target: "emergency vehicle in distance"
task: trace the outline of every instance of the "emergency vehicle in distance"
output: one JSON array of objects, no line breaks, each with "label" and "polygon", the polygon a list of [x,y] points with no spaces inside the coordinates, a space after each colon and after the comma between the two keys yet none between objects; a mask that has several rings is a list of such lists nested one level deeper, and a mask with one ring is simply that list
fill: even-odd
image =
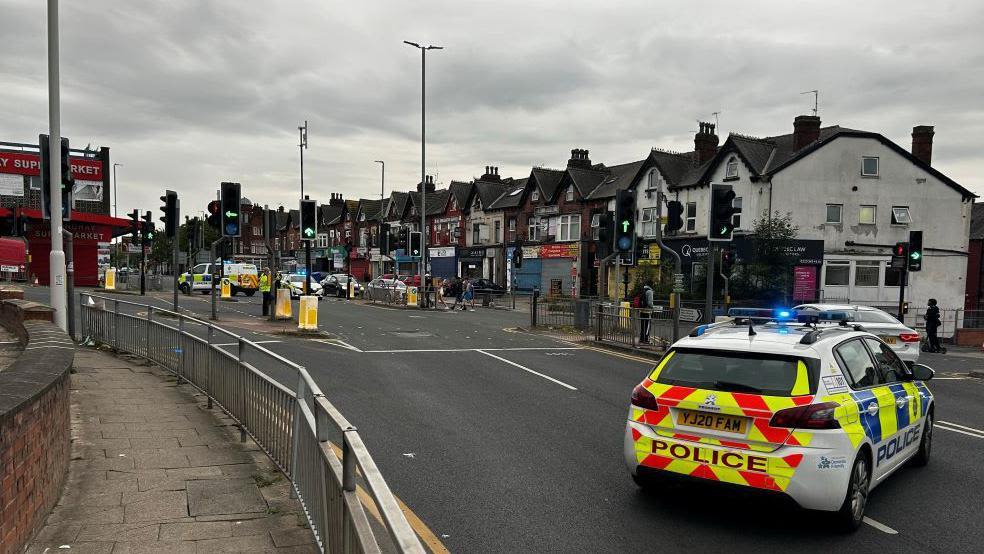
[{"label": "emergency vehicle in distance", "polygon": [[906,365],[887,344],[858,324],[823,325],[822,321],[840,321],[837,315],[809,310],[776,312],[783,318],[772,318],[772,311],[736,309],[729,320],[699,327],[673,345],[647,377],[633,390],[624,437],[624,457],[637,485],[650,490],[658,477],[684,476],[724,482],[786,495],[804,508],[834,512],[843,528],[854,531],[862,522],[869,492],[906,462],[922,467],[930,460],[935,402],[924,382],[933,377],[933,370],[921,364]]},{"label": "emergency vehicle in distance", "polygon": [[[253,296],[259,288],[259,277],[256,265],[249,263],[227,262],[224,266],[223,275],[230,280],[231,288],[231,293],[234,297],[238,292],[242,292],[247,296]],[[189,294],[193,291],[199,291],[205,294],[210,293],[213,266],[210,262],[194,265],[190,272],[186,272],[178,276],[178,289],[185,294]],[[216,283],[217,289],[220,283]]]}]

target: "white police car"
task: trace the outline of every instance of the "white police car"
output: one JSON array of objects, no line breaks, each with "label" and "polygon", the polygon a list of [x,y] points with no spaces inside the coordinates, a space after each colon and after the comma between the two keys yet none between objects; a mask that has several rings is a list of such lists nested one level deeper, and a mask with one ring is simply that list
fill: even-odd
[{"label": "white police car", "polygon": [[640,486],[650,488],[657,476],[680,475],[786,494],[804,508],[836,512],[845,527],[854,530],[861,524],[869,491],[909,460],[916,465],[926,465],[931,454],[934,399],[924,382],[932,378],[934,372],[924,365],[907,366],[882,340],[859,325],[817,325],[819,312],[801,311],[798,321],[765,321],[737,312],[732,320],[701,327],[674,344],[650,374],[633,390],[624,439],[624,455],[631,474]]}]

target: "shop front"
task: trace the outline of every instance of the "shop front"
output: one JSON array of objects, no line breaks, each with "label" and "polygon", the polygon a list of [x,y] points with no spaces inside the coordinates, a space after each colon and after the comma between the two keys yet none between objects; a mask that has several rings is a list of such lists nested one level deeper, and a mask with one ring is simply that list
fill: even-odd
[{"label": "shop front", "polygon": [[449,279],[456,277],[457,264],[456,247],[452,246],[446,247],[436,247],[428,248],[428,258],[430,265],[430,269],[429,273],[434,277]]},{"label": "shop front", "polygon": [[580,250],[579,242],[540,245],[539,250],[539,257],[541,264],[540,288],[543,294],[554,296],[578,296],[578,257]]},{"label": "shop front", "polygon": [[472,247],[464,247],[460,248],[458,266],[459,264],[459,275],[464,278],[476,279],[484,277],[485,273],[486,253],[486,247],[482,246],[474,246]]},{"label": "shop front", "polygon": [[370,263],[368,248],[362,247],[351,248],[349,255],[349,266],[348,273],[353,276],[358,280],[364,282],[371,280]]}]

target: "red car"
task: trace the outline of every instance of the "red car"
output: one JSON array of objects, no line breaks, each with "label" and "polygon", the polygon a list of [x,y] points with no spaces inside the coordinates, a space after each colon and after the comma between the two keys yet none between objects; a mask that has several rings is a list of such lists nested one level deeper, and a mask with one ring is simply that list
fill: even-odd
[{"label": "red car", "polygon": [[419,275],[406,275],[388,274],[384,274],[380,277],[383,279],[399,280],[409,286],[419,286],[420,282],[420,278]]}]

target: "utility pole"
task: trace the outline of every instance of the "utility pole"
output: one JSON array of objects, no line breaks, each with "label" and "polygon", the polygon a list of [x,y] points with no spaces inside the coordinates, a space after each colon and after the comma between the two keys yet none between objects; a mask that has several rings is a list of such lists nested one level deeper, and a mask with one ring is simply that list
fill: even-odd
[{"label": "utility pole", "polygon": [[[51,247],[49,257],[50,302],[54,312],[54,323],[64,331],[67,331],[66,273],[65,254],[63,247],[63,234],[61,180],[61,171],[55,169],[60,163],[53,163],[49,173],[49,182],[41,184],[47,188],[50,205],[50,227]],[[58,160],[61,149],[60,111],[59,42],[59,21],[58,0],[47,0],[48,63],[49,139],[49,160]]]},{"label": "utility pole", "polygon": [[421,248],[419,268],[418,267],[419,279],[418,301],[421,308],[426,305],[426,294],[420,294],[426,290],[425,277],[427,261],[427,251],[426,202],[425,198],[426,184],[425,154],[426,148],[425,132],[426,126],[425,108],[426,90],[426,51],[443,49],[443,47],[431,45],[425,46],[409,41],[403,41],[404,43],[419,49],[421,53],[421,168],[420,194],[421,226],[420,244]]},{"label": "utility pole", "polygon": [[307,133],[307,122],[305,119],[304,125],[298,127],[300,139],[299,145],[300,155],[300,198],[304,198],[304,176],[303,155],[303,151],[308,148]]},{"label": "utility pole", "polygon": [[385,161],[379,160],[375,160],[375,163],[381,163],[381,200],[385,200],[384,190],[385,186]]},{"label": "utility pole", "polygon": [[[303,154],[304,150],[308,148],[308,138],[307,121],[305,120],[304,125],[298,127],[300,138],[299,146],[300,154],[300,181],[301,193],[300,197],[302,201],[306,198],[304,194],[304,177]],[[311,271],[310,250],[310,242],[306,240],[305,245],[305,280],[304,293],[309,295],[310,287],[310,275]]]}]

